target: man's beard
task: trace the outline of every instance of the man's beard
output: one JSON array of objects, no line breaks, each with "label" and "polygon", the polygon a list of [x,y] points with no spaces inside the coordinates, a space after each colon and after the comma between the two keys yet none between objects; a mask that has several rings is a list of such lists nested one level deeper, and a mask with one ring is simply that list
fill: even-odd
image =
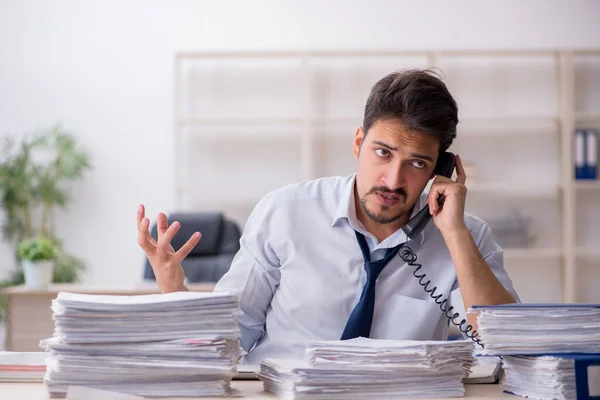
[{"label": "man's beard", "polygon": [[404,189],[400,188],[393,191],[385,187],[374,187],[365,195],[360,198],[360,203],[363,210],[367,216],[369,218],[375,222],[381,224],[389,224],[398,220],[405,216],[407,210],[401,211],[395,215],[389,216],[382,214],[389,209],[389,207],[381,204],[382,212],[383,213],[375,213],[372,212],[368,209],[366,197],[372,194],[376,196],[378,192],[385,195],[394,195],[400,197],[405,201],[406,199],[406,193]]}]

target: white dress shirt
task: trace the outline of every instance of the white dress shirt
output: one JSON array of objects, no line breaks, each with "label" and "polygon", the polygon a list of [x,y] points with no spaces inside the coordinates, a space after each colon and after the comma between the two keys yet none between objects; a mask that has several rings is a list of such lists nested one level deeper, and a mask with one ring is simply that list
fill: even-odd
[{"label": "white dress shirt", "polygon": [[[384,257],[386,249],[405,242],[408,238],[401,229],[380,243],[357,219],[353,191],[355,175],[344,177],[330,177],[289,185],[271,192],[261,199],[248,218],[240,243],[241,247],[228,271],[217,284],[214,291],[226,291],[239,297],[241,308],[239,319],[242,346],[248,353],[242,362],[256,364],[266,357],[303,358],[306,343],[311,340],[338,340],[354,307],[358,301],[366,280],[363,257],[355,236],[355,229],[365,235],[373,261]],[[370,337],[390,339],[446,340],[448,332],[448,319],[412,273],[416,270],[396,256],[385,267],[377,280],[374,314]],[[431,282],[428,288],[437,287],[435,294],[441,293],[461,316],[457,322],[466,317],[453,263],[442,235],[431,220],[420,235],[408,243],[422,265],[418,273],[425,273]],[[502,248],[494,241],[487,223],[465,212],[465,223],[482,255],[504,287],[519,301],[509,277],[504,269]],[[413,216],[424,206],[426,197],[425,192],[416,203]]]}]

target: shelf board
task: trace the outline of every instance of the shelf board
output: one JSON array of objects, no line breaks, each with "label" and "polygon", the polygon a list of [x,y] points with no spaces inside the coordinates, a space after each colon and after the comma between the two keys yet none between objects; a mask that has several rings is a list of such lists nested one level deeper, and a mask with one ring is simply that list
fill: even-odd
[{"label": "shelf board", "polygon": [[474,138],[497,138],[498,136],[505,137],[542,136],[558,135],[560,131],[560,127],[559,118],[551,116],[527,117],[518,117],[468,117],[461,119],[457,128],[458,132],[458,140],[463,137]]},{"label": "shelf board", "polygon": [[500,129],[488,130],[482,129],[477,132],[475,132],[463,129],[458,132],[456,140],[457,142],[464,138],[472,139],[499,138],[510,138],[514,140],[524,137],[533,137],[538,136],[545,137],[553,135],[558,135],[558,131],[544,130],[516,130],[518,129],[510,130],[511,129],[504,130]]},{"label": "shelf board", "polygon": [[386,51],[382,50],[357,51],[343,50],[305,50],[293,52],[288,50],[254,51],[237,51],[233,52],[225,51],[184,51],[176,53],[177,59],[196,58],[277,58],[283,57],[296,58],[307,57],[311,58],[316,57],[345,57],[358,57],[362,58],[385,57],[409,57],[434,55],[440,57],[536,57],[544,56],[553,58],[557,52],[568,51],[576,56],[590,55],[594,56],[599,55],[600,51],[596,48],[566,49],[557,48],[553,49],[499,49],[477,48],[475,49],[413,49]]},{"label": "shelf board", "polygon": [[222,199],[214,198],[192,201],[192,210],[205,209],[253,209],[262,197],[258,196],[254,199]]},{"label": "shelf board", "polygon": [[598,180],[576,180],[574,184],[575,189],[586,190],[600,190],[600,181]]},{"label": "shelf board", "polygon": [[522,183],[517,185],[499,184],[467,184],[467,189],[468,193],[484,195],[498,195],[504,197],[516,197],[539,198],[552,197],[558,195],[561,186],[556,184],[528,185]]},{"label": "shelf board", "polygon": [[[463,138],[467,138],[471,139],[475,138],[482,139],[488,138],[507,137],[540,136],[545,137],[559,134],[559,119],[551,116],[529,117],[467,117],[461,120],[458,127],[458,142]],[[354,129],[362,125],[362,117],[341,117],[323,117],[313,118],[309,120],[310,125],[315,129],[325,130],[325,134],[317,137],[336,139],[341,137],[346,138],[348,133],[347,129],[339,129],[334,132],[327,132],[327,127],[332,127]]]},{"label": "shelf board", "polygon": [[[473,125],[486,125],[483,129],[506,129],[510,128],[514,129],[550,127],[557,128],[560,119],[556,116],[547,115],[549,116],[493,116],[481,116],[463,117],[460,119],[458,127],[464,129],[464,126]],[[493,127],[488,125],[500,125],[497,127]]]},{"label": "shelf board", "polygon": [[561,248],[521,248],[523,249],[515,248],[508,249],[504,249],[504,258],[513,260],[522,259],[535,259],[552,258],[556,258],[561,257],[563,253]]},{"label": "shelf board", "polygon": [[591,258],[600,258],[600,244],[599,247],[595,248],[591,247],[580,247],[576,248],[576,255],[580,257]]},{"label": "shelf board", "polygon": [[300,121],[292,118],[282,118],[280,119],[243,119],[233,120],[217,119],[195,120],[183,120],[178,122],[179,134],[182,137],[186,137],[191,140],[204,139],[235,139],[248,140],[261,139],[284,140],[293,140],[298,141],[302,138],[304,131],[304,127]]},{"label": "shelf board", "polygon": [[176,124],[180,127],[184,127],[188,126],[195,127],[201,126],[216,127],[214,126],[223,127],[262,127],[285,126],[302,126],[307,121],[301,118],[198,118],[194,119],[179,119]]},{"label": "shelf board", "polygon": [[579,113],[575,113],[575,119],[576,123],[585,123],[600,124],[600,113],[599,115],[593,114]]},{"label": "shelf board", "polygon": [[[559,118],[555,116],[501,116],[499,117],[477,116],[471,117],[461,117],[459,124],[461,128],[463,124],[474,125],[499,125],[512,126],[519,129],[525,126],[538,128],[545,126],[555,126],[559,123]],[[308,120],[312,123],[319,124],[356,123],[362,121],[363,115],[347,116],[313,117]],[[489,126],[483,129],[490,129]]]},{"label": "shelf board", "polygon": [[[467,117],[461,120],[459,126],[459,137],[492,137],[500,135],[516,136],[531,135],[548,135],[557,134],[558,118],[549,116],[513,117]],[[362,125],[362,115],[352,116],[315,117],[306,119],[301,117],[293,118],[207,118],[177,119],[177,127],[211,127],[232,128],[247,127],[245,128],[276,127],[281,126],[302,128],[311,125],[316,129],[328,126],[348,126],[354,128]],[[328,135],[332,137],[342,136],[342,133]]]},{"label": "shelf board", "polygon": [[310,123],[317,125],[339,125],[354,124],[359,123],[357,124],[362,124],[363,116],[361,115],[357,115],[352,117],[337,116],[329,117],[314,117],[309,119]]}]

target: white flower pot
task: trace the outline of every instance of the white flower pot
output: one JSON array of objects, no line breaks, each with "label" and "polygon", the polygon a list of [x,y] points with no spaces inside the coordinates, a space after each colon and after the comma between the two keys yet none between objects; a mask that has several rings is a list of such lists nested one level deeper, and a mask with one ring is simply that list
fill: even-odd
[{"label": "white flower pot", "polygon": [[25,287],[32,289],[42,289],[48,287],[52,282],[54,265],[54,261],[40,261],[34,262],[23,260],[23,266],[25,282]]}]

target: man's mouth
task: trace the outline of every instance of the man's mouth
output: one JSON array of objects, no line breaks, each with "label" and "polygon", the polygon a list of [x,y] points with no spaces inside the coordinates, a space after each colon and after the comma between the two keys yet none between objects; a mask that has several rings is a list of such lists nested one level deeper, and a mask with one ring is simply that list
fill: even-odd
[{"label": "man's mouth", "polygon": [[401,196],[397,195],[398,194],[385,193],[377,192],[377,197],[380,203],[387,206],[393,206],[399,203]]}]

